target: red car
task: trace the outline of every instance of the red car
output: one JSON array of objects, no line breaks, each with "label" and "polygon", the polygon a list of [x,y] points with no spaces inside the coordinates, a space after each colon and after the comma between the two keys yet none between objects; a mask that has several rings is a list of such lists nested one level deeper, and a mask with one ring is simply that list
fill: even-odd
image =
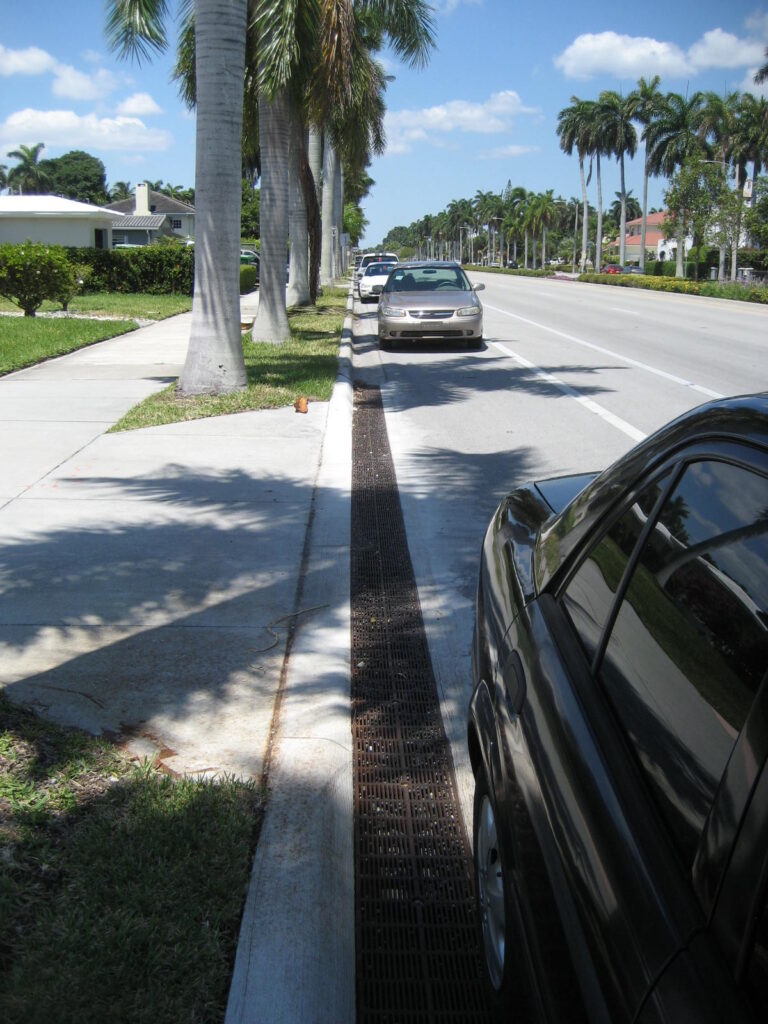
[{"label": "red car", "polygon": [[623,271],[621,265],[607,265],[602,268],[602,273],[607,274],[611,274],[615,275],[622,274]]}]

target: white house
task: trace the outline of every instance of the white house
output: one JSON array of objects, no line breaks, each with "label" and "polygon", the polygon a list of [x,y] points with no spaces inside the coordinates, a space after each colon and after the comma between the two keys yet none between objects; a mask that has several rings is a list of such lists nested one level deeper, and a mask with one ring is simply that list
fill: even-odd
[{"label": "white house", "polygon": [[147,245],[165,235],[189,241],[194,240],[195,224],[195,209],[190,205],[150,189],[145,182],[136,185],[135,197],[108,204],[104,209],[123,216],[121,222],[114,225],[113,244],[121,243]]},{"label": "white house", "polygon": [[22,243],[27,240],[76,247],[112,248],[112,230],[116,212],[104,208],[51,195],[0,195],[0,243]]}]

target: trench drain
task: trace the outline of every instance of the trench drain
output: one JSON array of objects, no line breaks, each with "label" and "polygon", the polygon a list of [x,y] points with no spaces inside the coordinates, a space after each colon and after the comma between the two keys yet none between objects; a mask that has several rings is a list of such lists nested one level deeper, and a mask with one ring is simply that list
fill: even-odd
[{"label": "trench drain", "polygon": [[471,855],[461,822],[451,755],[443,726],[401,510],[379,388],[356,386],[353,438],[351,569],[351,640],[355,810],[356,989],[358,1024],[486,1020],[475,919]]}]

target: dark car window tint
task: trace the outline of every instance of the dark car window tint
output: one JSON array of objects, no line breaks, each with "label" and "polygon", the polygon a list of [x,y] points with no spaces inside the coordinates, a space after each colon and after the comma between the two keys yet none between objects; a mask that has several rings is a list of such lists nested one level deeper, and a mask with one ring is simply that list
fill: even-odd
[{"label": "dark car window tint", "polygon": [[578,633],[590,662],[595,654],[628,561],[638,541],[643,528],[659,497],[666,477],[665,476],[643,491],[625,513],[595,546],[567,585],[563,595],[563,604]]},{"label": "dark car window tint", "polygon": [[746,989],[755,1010],[759,1013],[763,1013],[768,995],[768,902],[765,902],[756,928],[754,945],[747,964],[745,980]]},{"label": "dark car window tint", "polygon": [[698,840],[718,784],[768,662],[768,480],[738,467],[716,462],[702,462],[689,466],[665,503],[632,576],[607,645],[601,675],[618,716],[631,741],[673,835],[689,863],[693,861]]}]

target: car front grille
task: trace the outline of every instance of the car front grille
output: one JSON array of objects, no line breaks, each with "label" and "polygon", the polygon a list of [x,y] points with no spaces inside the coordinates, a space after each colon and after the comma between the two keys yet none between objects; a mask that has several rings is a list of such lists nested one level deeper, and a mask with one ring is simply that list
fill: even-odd
[{"label": "car front grille", "polygon": [[412,331],[406,330],[398,333],[400,338],[428,338],[430,337],[441,338],[464,337],[467,333],[471,334],[471,332],[466,332],[459,330],[433,330],[426,329]]},{"label": "car front grille", "polygon": [[412,318],[423,320],[430,320],[447,319],[452,317],[454,312],[452,309],[447,309],[443,310],[410,310],[409,313]]}]

